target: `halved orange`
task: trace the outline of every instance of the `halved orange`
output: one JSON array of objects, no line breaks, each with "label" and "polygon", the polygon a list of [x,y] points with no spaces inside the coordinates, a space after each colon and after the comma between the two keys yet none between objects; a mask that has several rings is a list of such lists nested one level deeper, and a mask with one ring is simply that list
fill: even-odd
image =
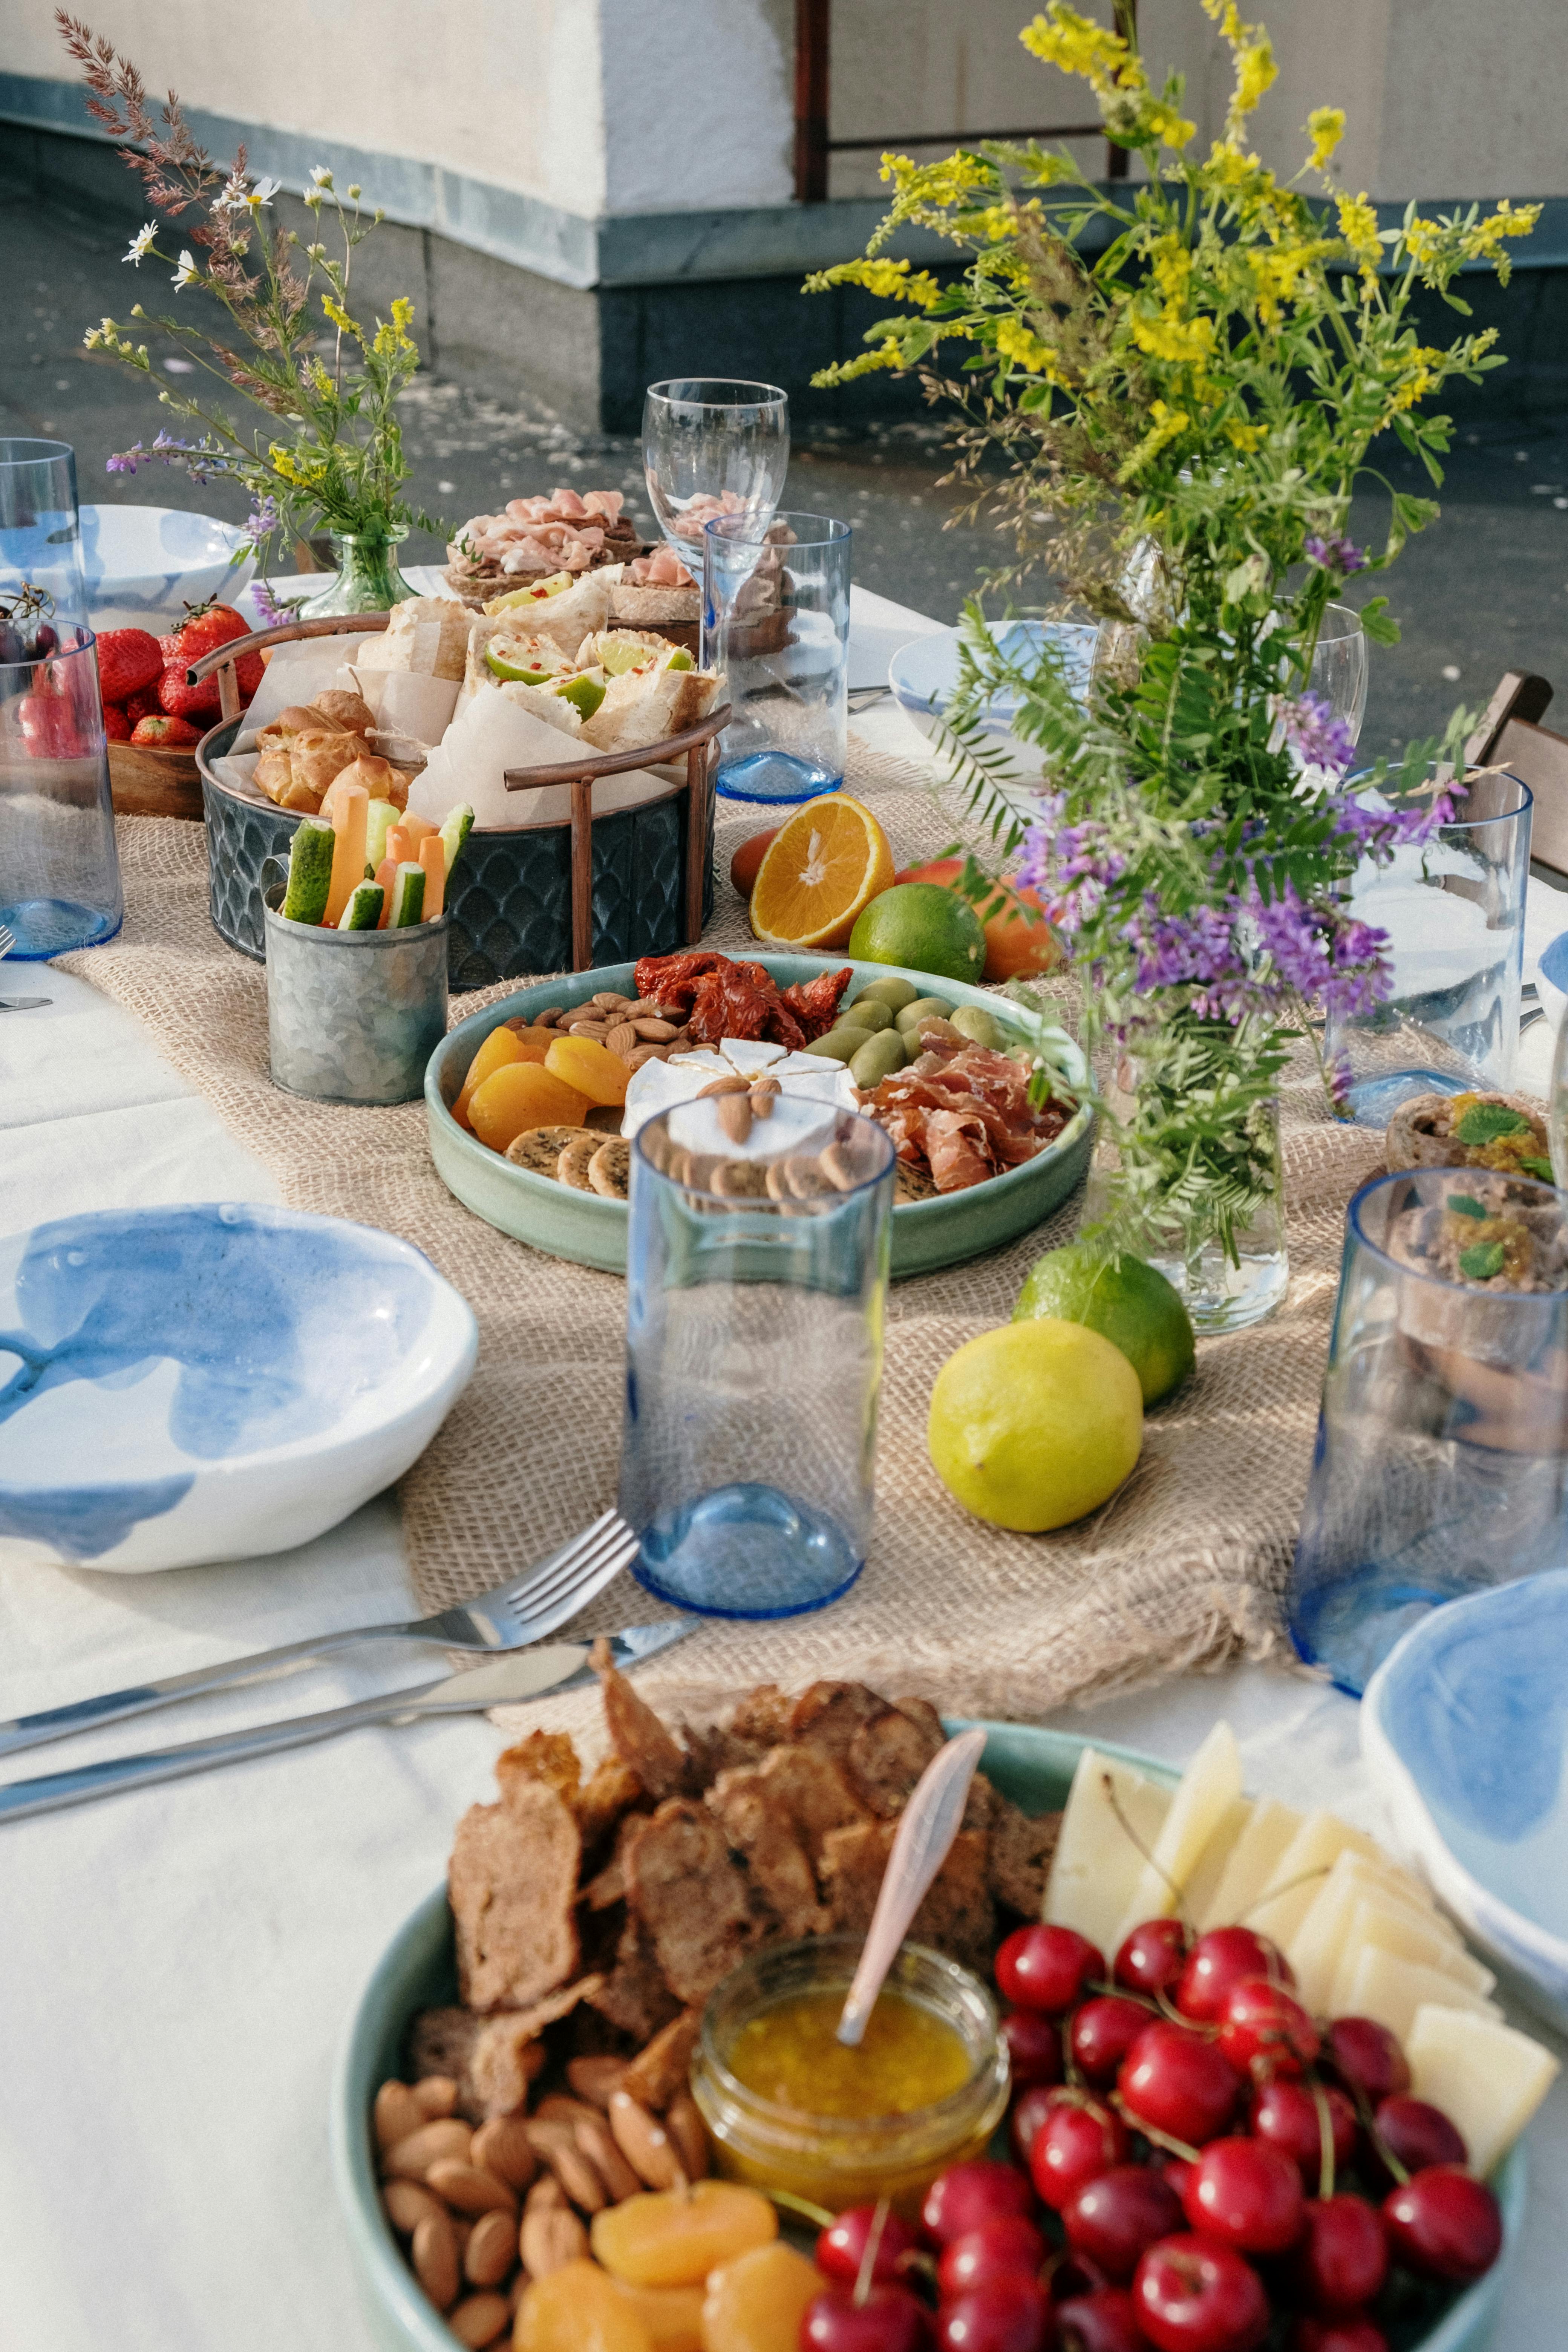
[{"label": "halved orange", "polygon": [[767,849],[758,870],[750,902],[751,928],[759,941],[797,949],[835,949],[845,945],[863,908],[894,881],[895,865],[889,844],[875,815],[863,804],[841,793],[805,803],[787,819]]}]

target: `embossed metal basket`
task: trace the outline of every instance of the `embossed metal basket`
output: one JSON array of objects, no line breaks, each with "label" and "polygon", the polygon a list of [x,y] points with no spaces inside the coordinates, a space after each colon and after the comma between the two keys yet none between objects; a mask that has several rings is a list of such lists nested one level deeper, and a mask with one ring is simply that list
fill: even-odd
[{"label": "embossed metal basket", "polygon": [[[446,902],[449,919],[449,986],[458,992],[501,981],[667,953],[698,942],[713,905],[714,742],[729,716],[726,706],[680,735],[626,754],[585,755],[557,766],[507,772],[509,790],[568,782],[574,794],[571,816],[513,828],[474,829],[454,867]],[[208,852],[212,920],[225,942],[255,960],[265,961],[262,866],[270,856],[287,860],[298,815],[237,790],[216,774],[214,762],[228,752],[243,724],[231,664],[239,654],[305,636],[385,629],[389,616],[384,613],[290,624],[231,642],[192,667],[192,679],[217,671],[226,714],[197,746]],[[595,815],[590,804],[594,777],[663,764],[685,757],[687,779],[635,807]]]}]

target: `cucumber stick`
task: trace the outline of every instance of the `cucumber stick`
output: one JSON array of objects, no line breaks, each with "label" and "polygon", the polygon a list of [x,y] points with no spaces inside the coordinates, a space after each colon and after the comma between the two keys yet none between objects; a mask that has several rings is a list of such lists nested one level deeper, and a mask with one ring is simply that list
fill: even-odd
[{"label": "cucumber stick", "polygon": [[423,867],[416,863],[405,862],[397,865],[393,880],[391,909],[387,927],[393,929],[416,925],[422,919],[426,878]]},{"label": "cucumber stick", "polygon": [[474,811],[470,804],[464,803],[453,808],[439,828],[439,837],[442,843],[445,858],[445,873],[449,882],[458,856],[474,824]]},{"label": "cucumber stick", "polygon": [[393,826],[399,822],[400,814],[390,802],[373,800],[369,804],[366,822],[366,861],[373,876],[387,855],[386,837]]},{"label": "cucumber stick", "polygon": [[280,912],[286,919],[320,927],[324,915],[330,889],[335,843],[334,828],[317,816],[304,816],[296,829],[291,848],[287,886]]},{"label": "cucumber stick", "polygon": [[346,903],[337,927],[343,930],[373,930],[377,929],[384,898],[384,888],[373,880],[366,880],[356,886]]}]

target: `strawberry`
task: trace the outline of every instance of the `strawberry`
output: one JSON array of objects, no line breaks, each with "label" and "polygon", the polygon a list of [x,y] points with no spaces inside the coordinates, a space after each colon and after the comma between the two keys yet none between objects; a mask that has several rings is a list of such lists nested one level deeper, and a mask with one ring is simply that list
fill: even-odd
[{"label": "strawberry", "polygon": [[143,629],[130,627],[100,632],[97,641],[100,689],[105,705],[123,702],[128,696],[155,684],[165,664],[158,640]]},{"label": "strawberry", "polygon": [[125,698],[122,707],[132,728],[142,718],[159,714],[160,709],[157,693],[157,680],[151,687],[132,694]]},{"label": "strawberry", "polygon": [[129,741],[132,732],[132,723],[123,709],[112,703],[104,705],[103,720],[106,739],[110,741]]},{"label": "strawberry", "polygon": [[16,709],[25,741],[32,756],[66,759],[82,756],[85,749],[78,735],[73,705],[66,696],[36,690],[20,698]]},{"label": "strawberry", "polygon": [[209,713],[216,717],[220,709],[220,688],[216,673],[194,687],[186,683],[188,662],[183,656],[177,657],[163,669],[156,689],[161,710],[169,716],[181,719]]},{"label": "strawberry", "polygon": [[139,719],[131,736],[132,742],[138,745],[168,748],[175,748],[197,744],[200,740],[199,730],[179,716],[152,715]]},{"label": "strawberry", "polygon": [[[167,665],[193,665],[225,644],[251,634],[251,625],[233,606],[216,604],[189,609],[187,618],[172,638],[161,638]],[[248,654],[237,660],[235,668],[240,698],[248,703],[260,682],[264,666],[260,654]],[[216,710],[219,705],[215,701],[210,707]]]}]

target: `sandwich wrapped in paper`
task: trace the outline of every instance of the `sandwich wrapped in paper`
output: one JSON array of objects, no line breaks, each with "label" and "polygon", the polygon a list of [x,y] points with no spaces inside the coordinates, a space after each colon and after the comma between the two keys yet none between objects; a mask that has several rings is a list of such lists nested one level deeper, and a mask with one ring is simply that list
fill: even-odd
[{"label": "sandwich wrapped in paper", "polygon": [[[570,817],[571,786],[564,784],[508,792],[504,772],[565,762],[583,736],[583,722],[575,707],[548,688],[506,682],[494,692],[479,692],[463,705],[408,793],[410,811],[437,825],[463,802],[472,803],[477,829],[506,829]],[[633,805],[667,789],[663,781],[640,769],[594,782],[593,806],[595,815]]]},{"label": "sandwich wrapped in paper", "polygon": [[640,666],[609,678],[603,702],[583,726],[583,738],[601,752],[609,753],[650,746],[698,724],[714,708],[723,682],[719,674],[689,667]]},{"label": "sandwich wrapped in paper", "polygon": [[361,640],[353,663],[361,691],[372,708],[380,740],[401,756],[416,756],[425,748],[438,742],[455,710],[466,664],[471,613],[450,597],[410,599],[394,607],[387,631]]},{"label": "sandwich wrapped in paper", "polygon": [[507,617],[520,634],[539,634],[552,639],[567,655],[574,655],[584,635],[607,625],[612,591],[620,579],[623,567],[616,563],[570,577],[570,584],[559,587],[548,581],[490,599],[484,608],[487,619]]}]

